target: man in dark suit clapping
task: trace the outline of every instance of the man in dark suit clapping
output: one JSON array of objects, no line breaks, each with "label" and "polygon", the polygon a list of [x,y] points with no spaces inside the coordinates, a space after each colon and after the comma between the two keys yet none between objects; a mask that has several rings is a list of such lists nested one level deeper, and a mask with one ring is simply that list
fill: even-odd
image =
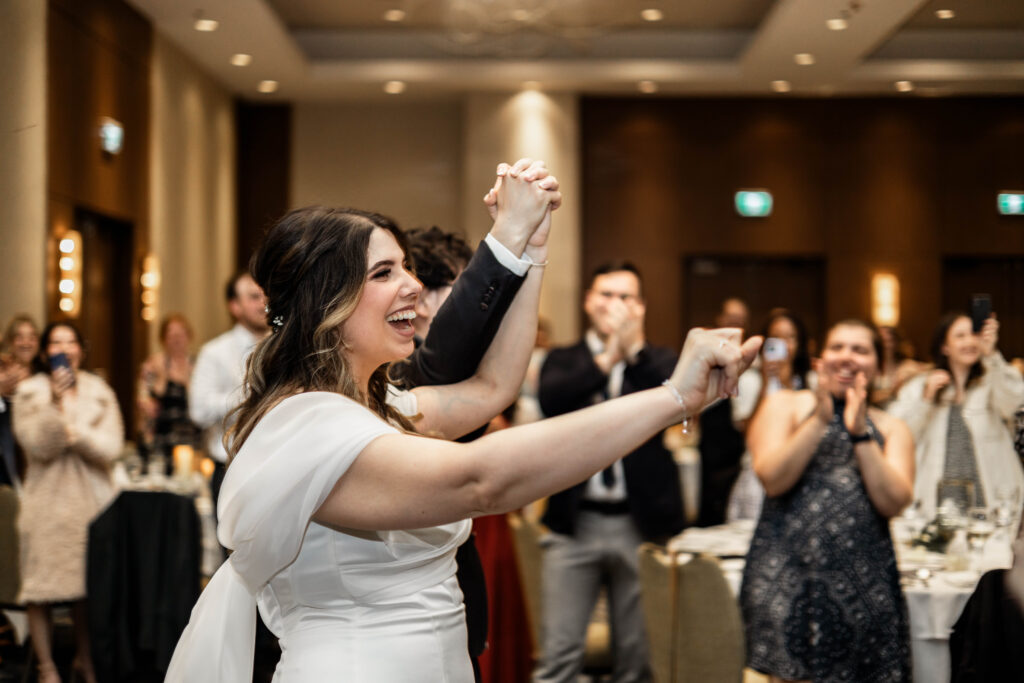
[{"label": "man in dark suit clapping", "polygon": [[[551,497],[543,521],[552,530],[545,542],[543,573],[543,656],[534,675],[534,682],[575,682],[582,666],[587,626],[602,586],[607,587],[615,664],[613,680],[617,682],[651,680],[637,568],[637,548],[643,540],[662,541],[679,532],[684,524],[678,470],[657,436],[589,480]],[[539,398],[545,416],[564,414],[610,398],[658,386],[672,374],[675,352],[645,343],[644,310],[639,269],[626,261],[603,265],[594,272],[584,305],[591,326],[577,345],[551,350],[541,371]]]}]

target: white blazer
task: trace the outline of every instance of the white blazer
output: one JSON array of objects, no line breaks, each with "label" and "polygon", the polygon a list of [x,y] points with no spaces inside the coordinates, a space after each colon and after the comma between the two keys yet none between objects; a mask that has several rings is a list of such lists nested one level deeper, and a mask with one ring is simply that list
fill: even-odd
[{"label": "white blazer", "polygon": [[[981,379],[967,389],[962,407],[964,420],[971,434],[978,466],[979,477],[987,502],[991,504],[997,487],[1017,486],[1024,494],[1024,470],[1014,449],[1007,421],[1012,419],[1015,411],[1024,401],[1024,380],[1019,372],[1005,361],[1000,352],[996,351],[982,359],[985,372]],[[923,394],[927,372],[906,382],[886,412],[905,421],[913,435],[916,446],[915,498],[921,501],[924,512],[930,518],[936,513],[936,489],[944,471],[949,410],[954,391],[954,387],[948,387],[941,393],[939,403],[925,400]]]}]

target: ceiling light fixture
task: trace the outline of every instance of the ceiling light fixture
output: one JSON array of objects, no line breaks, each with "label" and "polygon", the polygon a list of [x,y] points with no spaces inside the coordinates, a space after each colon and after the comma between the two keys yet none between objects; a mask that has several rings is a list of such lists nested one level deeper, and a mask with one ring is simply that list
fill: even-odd
[{"label": "ceiling light fixture", "polygon": [[813,54],[809,53],[798,53],[794,55],[794,60],[796,64],[803,66],[807,66],[815,64],[815,58]]},{"label": "ceiling light fixture", "polygon": [[846,19],[840,18],[834,18],[826,21],[826,24],[829,29],[833,31],[840,31],[848,29],[848,23]]},{"label": "ceiling light fixture", "polygon": [[915,86],[911,81],[907,80],[902,80],[894,83],[896,90],[900,92],[909,92],[913,91]]},{"label": "ceiling light fixture", "polygon": [[399,9],[389,9],[383,15],[383,20],[390,22],[402,22],[406,17],[406,11]]},{"label": "ceiling light fixture", "polygon": [[776,92],[782,93],[791,92],[791,85],[789,81],[783,80],[774,80],[771,84],[772,89]]},{"label": "ceiling light fixture", "polygon": [[244,53],[237,53],[231,56],[230,63],[235,66],[242,67],[248,66],[252,61],[252,55]]},{"label": "ceiling light fixture", "polygon": [[955,11],[951,9],[940,9],[935,12],[936,17],[941,20],[947,20],[955,18]]},{"label": "ceiling light fixture", "polygon": [[638,82],[637,87],[639,91],[645,94],[652,94],[658,91],[658,85],[656,82],[649,80],[643,80]]},{"label": "ceiling light fixture", "polygon": [[194,23],[195,30],[203,32],[212,32],[217,30],[219,26],[219,22],[211,19],[197,18]]},{"label": "ceiling light fixture", "polygon": [[663,20],[663,13],[660,9],[653,8],[641,10],[641,16],[643,20],[650,22],[657,22]]},{"label": "ceiling light fixture", "polygon": [[256,89],[261,93],[269,94],[277,91],[279,84],[276,80],[261,80]]},{"label": "ceiling light fixture", "polygon": [[387,94],[395,95],[403,93],[406,89],[406,83],[398,80],[391,80],[393,81],[388,81],[384,84],[383,89]]}]

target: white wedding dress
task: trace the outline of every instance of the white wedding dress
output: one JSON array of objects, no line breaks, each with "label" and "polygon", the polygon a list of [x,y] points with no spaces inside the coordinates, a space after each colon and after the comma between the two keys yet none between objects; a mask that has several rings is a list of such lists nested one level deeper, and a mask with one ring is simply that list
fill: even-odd
[{"label": "white wedding dress", "polygon": [[[455,549],[469,536],[470,521],[417,530],[377,532],[334,530],[309,520],[362,449],[377,436],[398,431],[364,407],[335,393],[306,393],[283,400],[260,421],[230,466],[220,494],[220,542],[235,551],[205,589],[177,646],[165,681],[239,683],[251,681],[256,603],[269,629],[280,638],[282,656],[274,677],[275,683],[308,683],[330,681],[349,683],[395,683],[413,681],[472,683],[473,675],[468,656],[462,595],[455,578]],[[401,394],[395,402],[403,412],[416,414],[412,394]]]}]

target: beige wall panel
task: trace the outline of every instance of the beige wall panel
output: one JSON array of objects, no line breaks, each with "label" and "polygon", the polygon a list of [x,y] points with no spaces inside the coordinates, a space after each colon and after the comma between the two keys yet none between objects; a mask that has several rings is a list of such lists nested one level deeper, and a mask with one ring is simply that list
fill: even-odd
[{"label": "beige wall panel", "polygon": [[[223,301],[223,286],[234,270],[235,228],[235,136],[234,105],[230,94],[195,66],[169,42],[157,34],[154,45],[152,81],[151,217],[151,245],[162,266],[158,318],[170,312],[183,312],[194,324],[197,345],[229,328],[230,322]],[[156,349],[157,323],[150,328],[150,348]]]},{"label": "beige wall panel", "polygon": [[4,0],[0,5],[0,43],[5,47],[0,52],[0,91],[3,95],[0,111],[0,263],[0,325],[16,313],[25,311],[42,323],[45,317],[46,231],[46,3],[35,0]]},{"label": "beige wall panel", "polygon": [[496,164],[500,161],[512,162],[522,157],[543,159],[559,180],[564,202],[553,218],[549,265],[546,272],[541,298],[540,313],[551,322],[553,342],[561,344],[578,340],[581,311],[580,257],[581,251],[578,101],[574,95],[550,95],[532,90],[512,95],[473,95],[467,99],[465,121],[463,213],[468,235],[474,238],[481,238],[490,227],[489,217],[481,208],[481,198],[493,180]]},{"label": "beige wall panel", "polygon": [[435,224],[447,230],[462,231],[461,212],[461,108],[457,102],[399,103],[386,102],[361,104],[296,104],[293,111],[292,179],[290,196],[292,207],[312,205],[348,206],[382,213],[395,218],[404,229]]}]

